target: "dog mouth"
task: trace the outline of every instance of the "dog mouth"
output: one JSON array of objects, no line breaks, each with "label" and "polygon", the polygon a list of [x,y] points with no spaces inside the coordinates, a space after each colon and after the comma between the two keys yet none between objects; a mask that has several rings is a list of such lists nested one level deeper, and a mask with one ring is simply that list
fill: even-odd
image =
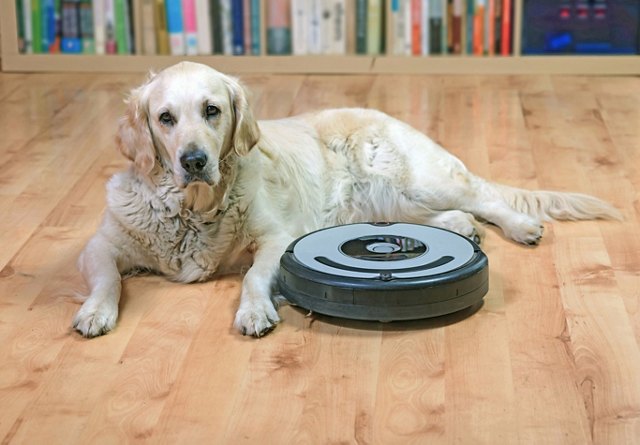
[{"label": "dog mouth", "polygon": [[212,179],[211,175],[205,172],[199,173],[184,173],[181,177],[179,182],[180,188],[185,188],[191,184],[203,183],[211,186],[215,185],[215,181]]}]

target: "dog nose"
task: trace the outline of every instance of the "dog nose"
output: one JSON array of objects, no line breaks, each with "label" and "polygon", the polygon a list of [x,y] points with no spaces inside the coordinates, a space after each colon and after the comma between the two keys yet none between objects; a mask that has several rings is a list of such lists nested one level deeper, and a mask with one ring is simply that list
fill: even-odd
[{"label": "dog nose", "polygon": [[207,163],[207,156],[203,151],[199,150],[194,150],[188,152],[184,154],[180,157],[180,162],[183,168],[189,173],[194,174],[202,172],[202,171]]}]

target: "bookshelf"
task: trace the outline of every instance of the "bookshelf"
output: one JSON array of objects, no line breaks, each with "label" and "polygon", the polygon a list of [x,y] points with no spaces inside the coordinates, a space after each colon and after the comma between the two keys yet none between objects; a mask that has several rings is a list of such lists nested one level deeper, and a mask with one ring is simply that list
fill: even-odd
[{"label": "bookshelf", "polygon": [[[0,2],[0,58],[3,72],[144,72],[151,68],[160,69],[182,60],[191,60],[211,65],[222,71],[233,73],[351,74],[561,74],[612,75],[640,75],[640,55],[604,56],[524,56],[520,54],[522,22],[522,0],[514,0],[514,55],[507,56],[437,55],[432,56],[346,55],[273,56],[264,54],[257,56],[229,56],[215,55],[193,56],[107,55],[23,54],[18,53],[15,1],[9,0]],[[263,22],[262,42],[266,41]],[[266,0],[261,1],[263,9]],[[138,5],[134,0],[134,8]]]}]

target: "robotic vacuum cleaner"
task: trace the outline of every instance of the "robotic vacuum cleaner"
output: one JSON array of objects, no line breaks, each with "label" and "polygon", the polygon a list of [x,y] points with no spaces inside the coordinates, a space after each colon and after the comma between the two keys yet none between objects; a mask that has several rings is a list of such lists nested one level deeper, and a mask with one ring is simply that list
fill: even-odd
[{"label": "robotic vacuum cleaner", "polygon": [[381,321],[408,320],[439,316],[461,310],[481,302],[488,289],[488,260],[477,244],[463,236],[444,229],[421,225],[402,223],[359,223],[326,228],[303,236],[292,243],[281,258],[278,282],[282,295],[293,304],[317,313],[346,318]]}]

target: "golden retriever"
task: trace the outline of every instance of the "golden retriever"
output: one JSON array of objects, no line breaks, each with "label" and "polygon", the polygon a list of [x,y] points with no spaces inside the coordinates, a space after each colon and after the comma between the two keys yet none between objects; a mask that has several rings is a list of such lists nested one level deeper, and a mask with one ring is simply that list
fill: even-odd
[{"label": "golden retriever", "polygon": [[203,281],[237,266],[248,251],[253,260],[243,280],[240,302],[234,325],[244,335],[262,336],[280,322],[273,299],[280,258],[286,247],[297,237],[326,226],[365,221],[405,221],[442,227],[479,241],[484,231],[476,217],[500,227],[508,238],[529,245],[538,243],[543,233],[542,219],[620,218],[619,212],[604,202],[586,195],[543,191],[527,191],[491,183],[468,172],[463,163],[419,131],[379,111],[364,109],[332,109],[279,120],[256,122],[249,107],[245,91],[238,81],[205,65],[184,62],[165,69],[131,92],[117,138],[117,147],[133,163],[128,170],[112,176],[107,186],[107,208],[102,224],[80,256],[79,267],[90,287],[90,294],[76,315],[72,325],[86,337],[102,335],[115,328],[123,275],[149,269],[179,282]]}]

